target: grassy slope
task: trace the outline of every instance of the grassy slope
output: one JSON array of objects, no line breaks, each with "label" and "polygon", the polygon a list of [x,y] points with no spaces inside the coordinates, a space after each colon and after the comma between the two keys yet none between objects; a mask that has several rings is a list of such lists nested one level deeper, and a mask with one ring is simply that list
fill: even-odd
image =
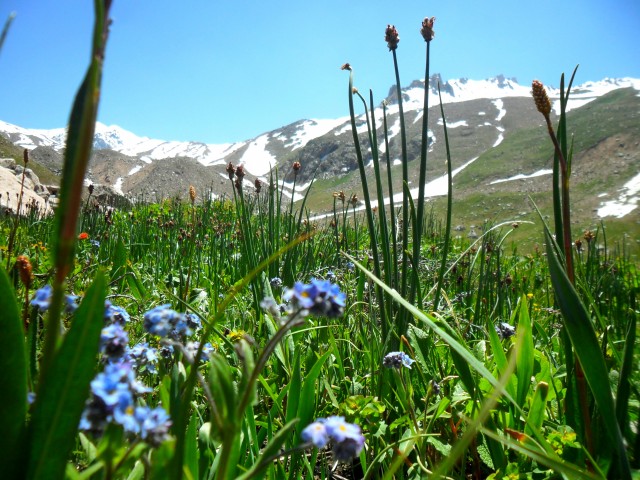
[{"label": "grassy slope", "polygon": [[[454,179],[454,202],[453,225],[464,225],[466,229],[455,234],[467,235],[472,225],[495,224],[508,221],[532,221],[534,225],[523,224],[510,236],[526,251],[542,243],[542,226],[530,200],[529,195],[546,217],[551,214],[551,176],[547,175],[531,179],[506,182],[491,185],[491,181],[507,178],[519,173],[530,174],[542,169],[552,169],[553,148],[540,118],[540,125],[508,134],[499,146],[488,150]],[[595,212],[604,200],[616,198],[620,187],[637,173],[640,157],[638,142],[640,135],[640,99],[634,89],[619,89],[569,113],[568,128],[573,137],[574,147],[571,199],[574,238],[580,237],[586,229],[598,228],[601,223]],[[333,201],[331,192],[343,189],[348,196],[354,192],[362,199],[359,173],[355,171],[339,177],[317,181],[309,194],[308,205],[314,212],[330,210]],[[625,236],[631,250],[637,256],[640,252],[640,214],[637,210],[621,219],[610,217],[604,219],[608,240],[618,243]],[[441,197],[431,201],[436,215],[445,218],[446,199]],[[456,138],[452,135],[452,155],[457,166],[460,150],[455,146]],[[371,194],[376,195],[372,170],[368,181]],[[393,167],[394,180],[401,179],[400,166]],[[608,198],[598,198],[602,192],[609,192]],[[432,166],[439,154],[430,158]],[[435,178],[430,174],[427,180]]]},{"label": "grassy slope", "polygon": [[[545,176],[525,181],[513,181],[490,185],[492,180],[508,177],[518,172],[529,174],[544,168],[551,168],[553,150],[545,129],[540,127],[515,132],[507,137],[503,143],[487,152],[454,179],[454,224],[481,225],[485,220],[494,223],[512,220],[535,220],[536,227],[522,226],[511,236],[528,249],[542,240],[541,224],[528,199],[529,194],[546,216],[551,213],[551,177]],[[574,137],[574,154],[571,188],[571,201],[574,239],[580,237],[584,230],[597,228],[601,222],[594,211],[600,204],[599,194],[609,192],[609,199],[617,197],[617,190],[638,172],[638,139],[640,132],[639,99],[634,89],[620,89],[569,113],[568,126]],[[604,221],[609,240],[618,243],[626,233],[630,249],[637,255],[640,251],[640,213],[636,210],[621,219],[606,217]],[[438,199],[433,203],[437,213],[443,215],[445,204],[444,199]]]}]

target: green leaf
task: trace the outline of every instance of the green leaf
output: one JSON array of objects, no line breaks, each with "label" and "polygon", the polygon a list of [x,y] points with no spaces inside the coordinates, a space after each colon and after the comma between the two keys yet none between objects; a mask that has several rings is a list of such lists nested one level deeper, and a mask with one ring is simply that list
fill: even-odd
[{"label": "green leaf", "polygon": [[297,416],[302,384],[300,361],[300,349],[298,348],[295,353],[294,364],[292,370],[292,375],[288,387],[285,423],[287,423],[293,420]]},{"label": "green leaf", "polygon": [[[476,383],[468,362],[468,355],[475,359],[475,358],[464,345],[463,341],[455,331],[446,323],[438,319],[435,319],[435,324],[448,334],[460,347],[459,349],[453,348],[450,352],[454,365],[465,388],[471,397],[474,396],[476,389]],[[482,365],[477,359],[475,364]],[[461,353],[462,348],[466,354]]]},{"label": "green leaf", "polygon": [[197,435],[198,435],[197,428],[198,415],[194,412],[189,423],[186,434],[185,451],[185,469],[189,471],[192,478],[196,479],[199,478],[199,473]]},{"label": "green leaf", "polygon": [[[488,331],[493,356],[499,376],[504,375],[508,368],[508,361],[503,349],[503,346],[494,328],[489,328]],[[510,395],[516,399],[515,376],[512,376],[505,386]]]},{"label": "green leaf", "polygon": [[40,383],[34,405],[29,434],[30,446],[27,478],[35,479],[48,478],[61,478],[64,472],[68,454],[73,446],[78,425],[89,391],[89,385],[94,375],[100,336],[103,324],[106,281],[104,273],[100,270],[74,316],[71,326]]},{"label": "green leaf", "polygon": [[300,421],[300,426],[299,431],[311,422],[315,408],[315,398],[317,389],[315,385],[316,381],[320,374],[323,366],[327,359],[331,356],[333,349],[331,348],[317,359],[311,369],[306,373],[304,382],[302,387],[301,400],[298,407],[298,417]]},{"label": "green leaf", "polygon": [[23,447],[27,406],[27,371],[25,345],[24,341],[25,337],[14,290],[4,269],[0,269],[0,334],[0,384],[3,392],[0,399],[0,463],[2,467],[2,474],[4,478],[17,478],[17,474],[23,471]]},{"label": "green leaf", "polygon": [[630,313],[630,319],[627,332],[625,339],[625,343],[623,355],[623,362],[620,372],[620,376],[616,398],[616,414],[620,428],[623,432],[627,425],[629,400],[631,393],[631,378],[633,374],[633,360],[636,336],[636,318],[635,313]]},{"label": "green leaf", "polygon": [[145,298],[146,294],[146,290],[143,283],[140,279],[140,276],[136,269],[132,266],[128,266],[126,279],[131,293],[136,300],[141,301]]},{"label": "green leaf", "polygon": [[615,409],[607,369],[592,322],[586,309],[564,271],[560,262],[551,246],[553,240],[548,230],[545,229],[547,252],[550,274],[557,302],[563,315],[565,327],[584,372],[585,378],[591,390],[597,406],[601,413],[600,418],[616,451],[620,478],[631,479],[631,472],[621,433],[616,417],[613,413]]},{"label": "green leaf", "polygon": [[250,470],[237,478],[237,480],[245,480],[256,477],[261,478],[261,474],[265,469],[274,464],[273,459],[280,455],[280,450],[283,444],[290,438],[290,434],[298,421],[296,418],[292,421],[287,423],[273,436],[268,444],[263,451],[259,459]]},{"label": "green leaf", "polygon": [[[211,370],[210,374],[211,378],[210,382],[211,390],[217,410],[213,415],[214,424],[220,431],[215,432],[216,436],[224,436],[225,430],[229,428],[236,429],[239,423],[236,410],[239,402],[234,388],[231,375],[229,371],[229,366],[224,358],[220,354],[216,353],[211,356]],[[245,412],[238,412],[242,414]]]},{"label": "green leaf", "polygon": [[526,422],[525,431],[526,435],[530,435],[535,431],[539,431],[542,426],[545,416],[545,411],[549,388],[548,384],[544,382],[540,382],[537,386],[534,395],[528,417]]},{"label": "green leaf", "polygon": [[426,325],[437,335],[443,339],[469,366],[475,370],[515,406],[519,408],[515,400],[507,391],[504,387],[470,351],[447,331],[440,326],[438,320],[423,312],[407,301],[394,289],[392,289],[386,285],[379,279],[365,268],[354,258],[349,255],[345,254],[356,266],[391,295],[392,299],[401,305],[411,314]]},{"label": "green leaf", "polygon": [[531,384],[531,378],[533,374],[534,364],[534,348],[532,334],[532,328],[528,310],[527,300],[524,294],[521,299],[518,320],[516,350],[517,400],[520,407],[524,409],[527,397]]}]

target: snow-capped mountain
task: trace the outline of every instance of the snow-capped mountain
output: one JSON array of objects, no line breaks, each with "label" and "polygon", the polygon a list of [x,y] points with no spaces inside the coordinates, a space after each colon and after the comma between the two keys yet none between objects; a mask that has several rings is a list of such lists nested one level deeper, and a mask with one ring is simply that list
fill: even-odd
[{"label": "snow-capped mountain", "polygon": [[[170,141],[138,136],[115,125],[97,124],[94,142],[95,150],[89,173],[90,181],[109,184],[123,193],[136,194],[143,193],[166,196],[187,190],[189,183],[196,183],[203,189],[210,185],[224,193],[229,184],[225,168],[226,164],[242,165],[251,176],[265,180],[273,167],[278,166],[280,179],[286,187],[293,178],[290,165],[298,160],[304,167],[297,175],[296,192],[301,193],[312,178],[339,178],[357,169],[349,117],[335,119],[314,119],[302,120],[242,142],[221,144]],[[423,98],[425,86],[430,90],[429,150],[438,158],[443,148],[442,125],[438,97],[438,84],[447,117],[446,121],[453,147],[459,149],[456,156],[457,167],[469,165],[484,152],[499,145],[510,131],[539,125],[542,121],[531,100],[530,86],[519,85],[515,79],[499,76],[484,80],[460,79],[445,81],[437,73],[427,80],[416,80],[402,90],[410,161],[418,157],[423,111]],[[32,150],[35,157],[45,155],[49,162],[55,164],[64,147],[65,129],[40,130],[24,128],[0,121],[0,131],[18,146]],[[640,80],[629,78],[607,79],[585,83],[572,89],[568,109],[578,108],[614,90],[630,87],[640,90]],[[385,102],[388,127],[387,138],[391,165],[400,163],[399,131],[400,127],[396,89],[392,87]],[[368,143],[366,118],[362,115],[355,120],[367,160],[371,161],[371,149]],[[381,129],[384,111],[381,103],[373,112],[378,128],[379,151],[386,154],[386,143]],[[559,109],[559,89],[547,88],[555,110]],[[528,175],[534,172],[513,172]],[[434,195],[442,189],[433,189]]]},{"label": "snow-capped mountain", "polygon": [[[116,125],[108,126],[98,122],[96,126],[94,149],[109,149],[131,157],[137,157],[146,162],[177,157],[187,157],[195,159],[206,166],[226,163],[226,159],[235,152],[245,150],[238,163],[245,165],[245,169],[257,176],[265,175],[278,159],[268,152],[268,144],[276,140],[286,149],[292,151],[304,147],[308,142],[342,126],[338,133],[350,127],[348,117],[335,119],[319,119],[303,120],[244,142],[217,144],[208,144],[200,142],[185,142],[155,139],[138,136]],[[437,104],[438,94],[437,86],[439,82],[443,104],[463,102],[480,99],[500,99],[516,97],[530,97],[530,87],[517,84],[516,80],[499,76],[484,80],[457,79],[444,82],[437,73],[429,79],[432,106]],[[39,146],[48,146],[60,152],[64,147],[66,132],[64,128],[46,130],[25,128],[0,121],[0,130],[15,144],[23,148],[32,149]],[[597,82],[588,82],[573,88],[568,109],[579,107],[612,90],[631,86],[640,90],[640,80],[629,78],[614,79],[606,78]],[[402,89],[404,112],[422,111],[425,81],[419,80]],[[395,91],[393,87],[388,98],[388,114],[397,113]],[[548,88],[549,95],[554,102],[554,109],[559,109],[559,89]],[[375,113],[382,119],[381,107]]]}]

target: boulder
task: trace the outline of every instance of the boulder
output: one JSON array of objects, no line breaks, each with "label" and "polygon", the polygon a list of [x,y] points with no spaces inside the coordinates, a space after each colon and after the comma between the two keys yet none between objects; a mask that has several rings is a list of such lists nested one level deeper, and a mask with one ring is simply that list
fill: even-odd
[{"label": "boulder", "polygon": [[[0,203],[2,207],[10,209],[12,212],[16,212],[18,208],[18,203],[21,187],[21,178],[17,176],[13,170],[6,168],[0,168]],[[40,214],[47,215],[52,213],[52,209],[44,198],[36,193],[33,188],[28,185],[25,177],[25,185],[22,191],[22,200],[19,213],[22,215],[28,215],[31,204],[37,209]],[[30,184],[34,183],[28,179]]]}]

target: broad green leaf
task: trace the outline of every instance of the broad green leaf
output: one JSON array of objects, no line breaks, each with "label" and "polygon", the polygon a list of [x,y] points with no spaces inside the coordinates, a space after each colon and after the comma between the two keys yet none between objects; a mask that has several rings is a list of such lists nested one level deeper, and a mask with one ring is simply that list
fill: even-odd
[{"label": "broad green leaf", "polygon": [[565,327],[584,372],[585,378],[591,390],[598,409],[602,412],[600,418],[604,424],[610,440],[616,449],[620,479],[631,479],[631,472],[620,429],[616,418],[613,414],[615,410],[607,369],[597,338],[593,325],[586,309],[564,271],[560,262],[551,246],[553,240],[549,232],[545,228],[549,268],[556,299],[562,313]]},{"label": "broad green leaf", "polygon": [[521,299],[518,317],[516,352],[517,402],[524,410],[527,397],[531,384],[531,378],[533,374],[534,364],[534,348],[532,334],[532,328],[528,310],[527,300],[524,294]]},{"label": "broad green leaf", "polygon": [[217,411],[213,411],[213,420],[217,430],[215,436],[224,436],[226,430],[238,428],[239,424],[236,410],[239,402],[234,388],[230,371],[226,359],[216,352],[211,357],[210,388]]},{"label": "broad green leaf", "polygon": [[0,463],[2,467],[3,477],[8,479],[17,478],[18,473],[23,471],[23,447],[27,407],[27,371],[25,345],[25,336],[15,294],[5,270],[0,268],[0,384],[3,392],[0,399]]},{"label": "broad green leaf", "polygon": [[630,319],[625,340],[623,356],[623,361],[620,372],[620,376],[616,398],[616,414],[621,431],[626,428],[628,416],[628,406],[631,393],[631,377],[633,374],[633,359],[635,347],[636,335],[636,318],[635,313],[630,313]]},{"label": "broad green leaf", "polygon": [[30,446],[27,478],[35,479],[48,478],[59,478],[63,475],[68,455],[74,444],[75,436],[84,405],[89,393],[89,385],[94,375],[101,331],[104,323],[104,307],[106,280],[103,272],[99,271],[74,316],[71,326],[40,383],[32,415],[29,434]]},{"label": "broad green leaf", "polygon": [[[504,375],[508,368],[508,361],[503,349],[503,346],[494,328],[489,328],[488,331],[493,356],[499,376]],[[516,398],[515,376],[511,376],[505,387],[509,393],[514,398]]]},{"label": "broad green leaf", "polygon": [[536,388],[527,419],[525,429],[526,434],[530,435],[535,431],[539,431],[542,426],[545,416],[545,411],[549,388],[548,384],[544,382],[539,382]]},{"label": "broad green leaf", "polygon": [[136,300],[140,301],[144,300],[146,294],[146,290],[143,283],[140,279],[140,275],[138,271],[132,266],[128,266],[127,269],[127,276],[126,274],[127,283],[132,294]]},{"label": "broad green leaf", "polygon": [[185,451],[185,467],[190,473],[191,477],[195,479],[199,478],[198,450],[197,437],[197,429],[198,415],[194,412],[189,423],[186,434]]}]

